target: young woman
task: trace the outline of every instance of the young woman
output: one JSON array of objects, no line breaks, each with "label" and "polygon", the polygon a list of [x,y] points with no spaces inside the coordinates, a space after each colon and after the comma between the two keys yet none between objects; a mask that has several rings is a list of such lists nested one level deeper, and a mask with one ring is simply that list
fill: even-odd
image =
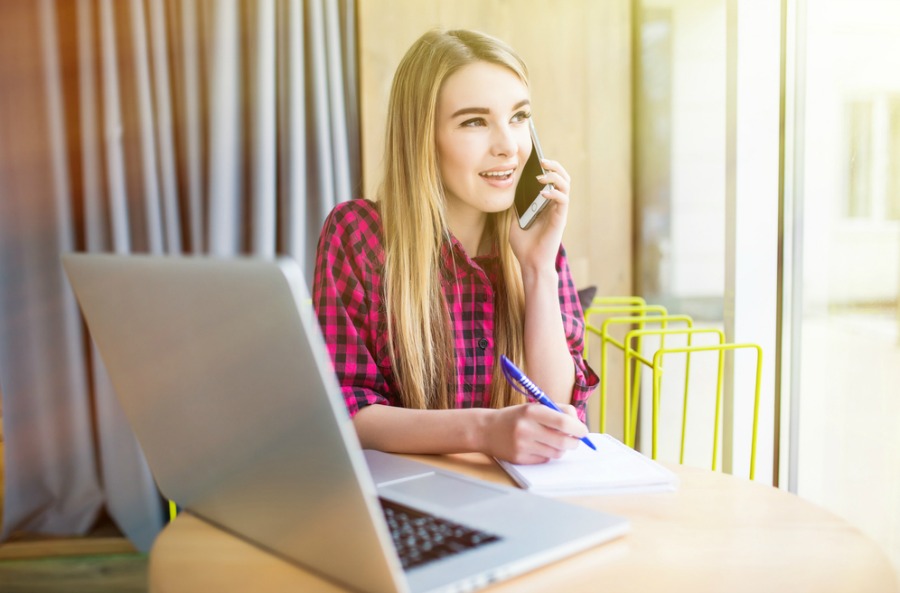
[{"label": "young woman", "polygon": [[[395,452],[420,453],[481,452],[518,463],[540,463],[560,456],[586,434],[583,406],[598,378],[583,361],[583,316],[561,241],[569,203],[570,177],[558,161],[544,160],[547,207],[528,231],[520,229],[512,207],[517,182],[532,148],[528,125],[531,109],[525,64],[508,46],[489,36],[468,30],[426,32],[408,51],[395,74],[389,103],[383,179],[376,201],[352,200],[338,205],[329,216],[321,233],[315,272],[314,303],[345,399],[363,447]],[[506,383],[498,363],[501,353],[507,356],[568,413],[529,403]]]}]

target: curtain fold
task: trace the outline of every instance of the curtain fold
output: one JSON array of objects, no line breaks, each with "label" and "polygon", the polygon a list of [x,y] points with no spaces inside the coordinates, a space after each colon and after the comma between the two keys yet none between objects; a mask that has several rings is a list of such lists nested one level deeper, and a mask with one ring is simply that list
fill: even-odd
[{"label": "curtain fold", "polygon": [[241,157],[242,134],[239,108],[240,104],[241,49],[238,28],[238,0],[221,0],[214,6],[209,85],[209,99],[210,120],[216,124],[209,128],[209,205],[208,209],[209,253],[220,256],[239,254],[242,237],[238,229],[240,218],[240,197],[241,169],[238,165]]},{"label": "curtain fold", "polygon": [[285,131],[280,140],[279,197],[279,209],[283,214],[279,227],[279,247],[302,265],[306,262],[304,245],[298,238],[303,236],[305,228],[304,210],[296,205],[304,203],[306,187],[301,187],[301,181],[307,178],[306,129],[305,113],[307,108],[306,82],[303,76],[290,75],[303,67],[305,56],[305,33],[303,4],[293,2],[280,2],[282,27],[278,33],[280,49],[279,72],[279,103],[278,107],[279,129]]},{"label": "curtain fold", "polygon": [[3,537],[15,529],[49,533],[80,533],[92,527],[103,505],[103,495],[93,442],[92,408],[78,314],[58,261],[59,253],[74,248],[76,222],[71,219],[69,196],[73,186],[65,163],[66,135],[59,40],[52,3],[3,3],[0,25],[0,223],[0,381],[3,400],[5,484]]},{"label": "curtain fold", "polygon": [[258,12],[250,23],[248,52],[254,59],[250,60],[248,78],[253,81],[248,87],[251,94],[249,103],[252,107],[250,118],[250,151],[251,172],[250,193],[261,198],[254,201],[251,214],[252,242],[250,248],[253,254],[263,257],[271,257],[276,253],[277,243],[276,223],[277,204],[276,195],[277,114],[276,110],[277,82],[275,7],[275,0],[259,0]]},{"label": "curtain fold", "polygon": [[360,178],[355,49],[355,6],[348,0],[3,0],[0,4],[0,376],[5,446],[5,497],[1,540],[16,532],[83,535],[105,511],[140,550],[148,550],[164,521],[163,505],[143,456],[118,404],[101,359],[85,330],[58,258],[66,251],[133,253],[293,256],[311,279],[316,241],[324,216],[339,201],[359,196]]}]

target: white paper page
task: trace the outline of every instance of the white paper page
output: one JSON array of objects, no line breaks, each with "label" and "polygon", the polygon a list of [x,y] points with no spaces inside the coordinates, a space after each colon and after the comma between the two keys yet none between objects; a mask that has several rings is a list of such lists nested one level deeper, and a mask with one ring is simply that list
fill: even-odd
[{"label": "white paper page", "polygon": [[640,453],[629,448],[609,435],[592,433],[590,437],[597,447],[597,452],[582,444],[567,453],[563,458],[543,464],[531,465],[502,464],[510,471],[518,472],[530,485],[530,489],[537,491],[563,490],[568,492],[580,490],[591,491],[629,487],[660,489],[672,489],[677,482],[676,476],[667,469]]}]

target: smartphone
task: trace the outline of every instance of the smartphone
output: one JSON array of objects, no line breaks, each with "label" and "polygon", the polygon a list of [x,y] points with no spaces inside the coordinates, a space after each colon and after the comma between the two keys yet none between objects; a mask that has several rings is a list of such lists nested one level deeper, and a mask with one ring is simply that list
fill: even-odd
[{"label": "smartphone", "polygon": [[[529,118],[529,126],[532,143],[532,150],[520,177],[516,190],[514,203],[519,224],[522,229],[528,229],[549,202],[539,193],[544,189],[545,185],[539,182],[536,177],[545,172],[539,162],[543,159],[543,155],[534,125],[533,118]],[[552,187],[551,183],[546,187]]]}]

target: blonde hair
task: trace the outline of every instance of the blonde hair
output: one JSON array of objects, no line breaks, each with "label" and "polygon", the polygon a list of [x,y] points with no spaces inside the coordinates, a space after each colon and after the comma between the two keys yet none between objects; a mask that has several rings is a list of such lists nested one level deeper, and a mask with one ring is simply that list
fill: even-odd
[{"label": "blonde hair", "polygon": [[[437,161],[435,131],[435,116],[439,94],[445,80],[462,66],[481,61],[500,65],[513,71],[527,87],[527,70],[521,59],[505,43],[482,33],[463,30],[433,30],[420,37],[405,54],[395,74],[389,102],[385,141],[384,176],[378,195],[384,230],[385,253],[385,298],[391,358],[403,406],[410,408],[446,409],[455,407],[457,376],[455,348],[448,307],[441,288],[442,245],[449,247],[450,236],[445,214],[445,200]],[[496,242],[501,276],[495,295],[494,356],[490,405],[496,408],[523,401],[522,397],[507,386],[499,366],[499,354],[505,354],[521,366],[524,359],[524,294],[521,271],[508,242],[512,211],[490,215],[487,230]]]}]

